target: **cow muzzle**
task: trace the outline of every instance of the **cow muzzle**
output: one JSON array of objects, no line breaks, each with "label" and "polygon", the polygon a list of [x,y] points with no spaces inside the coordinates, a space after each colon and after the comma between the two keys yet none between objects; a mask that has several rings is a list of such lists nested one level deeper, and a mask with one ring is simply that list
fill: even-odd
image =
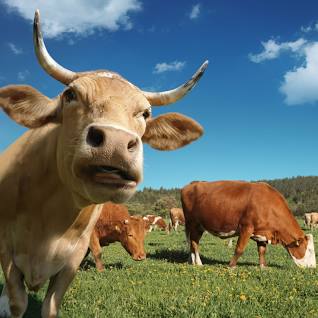
[{"label": "cow muzzle", "polygon": [[146,259],[146,254],[144,253],[140,253],[142,254],[134,255],[132,256],[133,260],[137,261],[141,261]]},{"label": "cow muzzle", "polygon": [[[90,124],[84,132],[83,139],[85,145],[82,149],[81,154],[77,156],[76,166],[75,170],[78,177],[86,182],[90,187],[93,192],[101,191],[101,195],[108,192],[118,192],[118,190],[130,191],[134,191],[137,185],[142,179],[143,148],[141,140],[138,135],[123,128],[111,125]],[[118,203],[123,199],[113,199]],[[109,191],[102,191],[106,187]]]},{"label": "cow muzzle", "polygon": [[315,254],[314,243],[312,234],[308,234],[306,235],[307,239],[307,246],[305,254],[303,258],[299,259],[298,259],[292,255],[291,255],[293,260],[298,267],[307,268],[316,268],[316,259]]}]

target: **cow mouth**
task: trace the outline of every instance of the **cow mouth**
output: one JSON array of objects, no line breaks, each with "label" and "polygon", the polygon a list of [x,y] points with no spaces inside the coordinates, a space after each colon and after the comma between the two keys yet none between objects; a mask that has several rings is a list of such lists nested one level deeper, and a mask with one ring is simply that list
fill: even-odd
[{"label": "cow mouth", "polygon": [[137,186],[138,178],[134,175],[122,169],[116,167],[100,165],[92,165],[94,166],[89,166],[88,171],[89,176],[91,177],[94,182],[108,186],[117,187],[133,188]]}]

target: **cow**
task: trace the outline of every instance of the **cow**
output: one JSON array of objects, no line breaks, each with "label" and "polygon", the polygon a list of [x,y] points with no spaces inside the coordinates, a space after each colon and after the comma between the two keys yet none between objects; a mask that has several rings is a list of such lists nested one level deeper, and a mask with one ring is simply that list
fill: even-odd
[{"label": "cow", "polygon": [[172,208],[170,211],[170,217],[169,228],[173,228],[177,233],[177,229],[178,225],[184,225],[185,223],[185,221],[183,211],[181,208]]},{"label": "cow", "polygon": [[200,238],[205,230],[223,239],[238,236],[235,253],[230,262],[230,267],[235,267],[239,258],[243,253],[251,237],[257,244],[261,269],[266,266],[265,255],[267,244],[282,244],[288,252],[296,264],[301,267],[316,267],[316,261],[312,234],[305,235],[289,208],[286,201],[279,192],[266,183],[255,183],[239,181],[218,181],[216,182],[193,182],[181,189],[181,197],[185,220],[186,234],[190,244],[190,260],[193,264],[202,265],[198,249]]},{"label": "cow", "polygon": [[305,213],[304,216],[304,224],[312,230],[318,225],[318,212],[312,212],[310,213]]},{"label": "cow", "polygon": [[119,242],[132,257],[136,261],[144,260],[146,256],[144,248],[144,241],[146,230],[146,223],[141,216],[132,216],[130,215],[126,206],[119,204],[115,204],[111,202],[107,202],[103,206],[101,213],[92,233],[90,240],[89,248],[94,258],[97,270],[102,271],[105,269],[101,259],[101,247],[109,245],[110,243]]},{"label": "cow", "polygon": [[34,88],[26,85],[11,85],[0,88],[0,107],[17,123],[30,128],[0,155],[0,259],[5,281],[0,300],[1,316],[22,317],[27,307],[28,299],[25,286],[35,292],[49,280],[47,292],[42,305],[42,317],[56,317],[64,294],[72,281],[79,265],[86,253],[92,231],[101,211],[101,203],[111,201],[118,203],[128,200],[134,193],[142,179],[143,153],[143,142],[158,150],[173,150],[186,145],[203,135],[203,129],[196,121],[177,113],[164,114],[157,117],[151,117],[151,106],[167,105],[180,99],[188,93],[202,76],[207,66],[207,60],[188,82],[174,89],[161,92],[147,92],[140,89],[116,73],[103,70],[83,72],[74,72],[63,67],[54,60],[46,49],[40,27],[39,12],[36,10],[34,22],[34,46],[39,63],[47,73],[66,86],[65,90],[53,99],[47,97]]},{"label": "cow", "polygon": [[160,216],[152,215],[153,214],[149,214],[143,217],[143,218],[147,225],[148,232],[150,232],[155,229],[159,229],[167,232],[168,231],[168,227],[164,219]]}]

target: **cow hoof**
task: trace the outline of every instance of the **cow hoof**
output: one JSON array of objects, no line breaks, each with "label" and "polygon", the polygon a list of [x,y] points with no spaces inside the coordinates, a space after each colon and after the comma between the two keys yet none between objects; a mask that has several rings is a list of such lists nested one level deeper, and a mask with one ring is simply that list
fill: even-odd
[{"label": "cow hoof", "polygon": [[97,271],[101,273],[105,271],[105,268],[103,267],[99,268],[97,268]]}]

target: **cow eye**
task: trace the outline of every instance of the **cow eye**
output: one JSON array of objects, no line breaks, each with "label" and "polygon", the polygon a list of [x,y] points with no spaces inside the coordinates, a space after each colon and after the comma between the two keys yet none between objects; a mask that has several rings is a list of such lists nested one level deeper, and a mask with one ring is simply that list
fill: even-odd
[{"label": "cow eye", "polygon": [[143,116],[145,120],[149,118],[151,115],[151,109],[149,108],[147,109],[143,112]]},{"label": "cow eye", "polygon": [[67,102],[69,103],[76,100],[77,99],[76,94],[74,91],[75,90],[69,89],[67,89],[64,93],[64,97],[66,101]]}]

